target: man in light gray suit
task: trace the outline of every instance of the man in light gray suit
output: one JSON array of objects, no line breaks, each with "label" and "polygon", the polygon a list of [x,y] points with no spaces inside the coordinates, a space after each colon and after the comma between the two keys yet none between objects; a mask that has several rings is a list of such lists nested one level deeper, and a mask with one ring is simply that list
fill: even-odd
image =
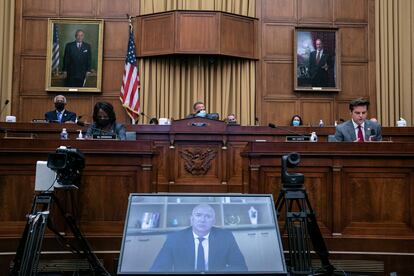
[{"label": "man in light gray suit", "polygon": [[369,120],[367,120],[369,101],[363,98],[359,98],[350,102],[349,107],[351,114],[351,119],[337,126],[335,136],[336,141],[354,142],[377,141],[382,141],[381,128],[379,124]]}]

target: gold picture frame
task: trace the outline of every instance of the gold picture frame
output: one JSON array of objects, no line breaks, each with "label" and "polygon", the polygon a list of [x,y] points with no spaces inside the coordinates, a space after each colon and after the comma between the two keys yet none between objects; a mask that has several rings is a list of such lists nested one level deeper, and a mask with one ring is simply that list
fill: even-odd
[{"label": "gold picture frame", "polygon": [[57,19],[49,18],[48,23],[47,48],[46,69],[46,91],[85,92],[101,92],[102,80],[103,35],[104,21],[92,19]]},{"label": "gold picture frame", "polygon": [[339,92],[341,89],[341,70],[339,32],[337,28],[309,28],[303,27],[295,29],[294,40],[294,87],[295,91],[322,91]]}]

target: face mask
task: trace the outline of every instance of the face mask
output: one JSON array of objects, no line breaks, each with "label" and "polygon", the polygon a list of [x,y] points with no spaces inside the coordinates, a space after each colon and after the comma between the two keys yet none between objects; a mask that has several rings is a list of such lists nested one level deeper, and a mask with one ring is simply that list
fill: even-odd
[{"label": "face mask", "polygon": [[55,105],[56,110],[61,111],[64,109],[65,104],[61,102],[56,102]]},{"label": "face mask", "polygon": [[97,120],[96,124],[101,127],[104,127],[108,125],[109,123],[109,119],[97,119]]},{"label": "face mask", "polygon": [[202,110],[195,115],[198,117],[206,117],[207,114],[205,110]]},{"label": "face mask", "polygon": [[300,125],[300,121],[293,121],[293,126],[299,126]]}]

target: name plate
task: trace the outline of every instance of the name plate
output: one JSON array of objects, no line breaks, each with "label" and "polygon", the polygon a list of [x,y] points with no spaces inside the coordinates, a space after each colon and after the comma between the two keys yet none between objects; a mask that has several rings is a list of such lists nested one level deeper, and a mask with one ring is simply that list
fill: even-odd
[{"label": "name plate", "polygon": [[32,123],[47,123],[49,122],[45,119],[34,119],[33,118]]},{"label": "name plate", "polygon": [[103,135],[93,135],[93,139],[109,140],[114,140],[116,139],[116,135],[114,134],[110,135],[112,134],[107,134]]},{"label": "name plate", "polygon": [[308,135],[296,135],[294,136],[286,136],[286,141],[298,142],[309,141],[310,141],[310,137],[312,136]]}]

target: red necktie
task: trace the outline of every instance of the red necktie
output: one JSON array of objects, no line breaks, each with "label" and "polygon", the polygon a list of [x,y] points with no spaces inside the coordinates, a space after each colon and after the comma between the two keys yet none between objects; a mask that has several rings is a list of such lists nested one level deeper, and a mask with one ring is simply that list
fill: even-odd
[{"label": "red necktie", "polygon": [[357,139],[358,137],[358,142],[364,142],[364,138],[361,125],[358,125],[358,135]]}]

